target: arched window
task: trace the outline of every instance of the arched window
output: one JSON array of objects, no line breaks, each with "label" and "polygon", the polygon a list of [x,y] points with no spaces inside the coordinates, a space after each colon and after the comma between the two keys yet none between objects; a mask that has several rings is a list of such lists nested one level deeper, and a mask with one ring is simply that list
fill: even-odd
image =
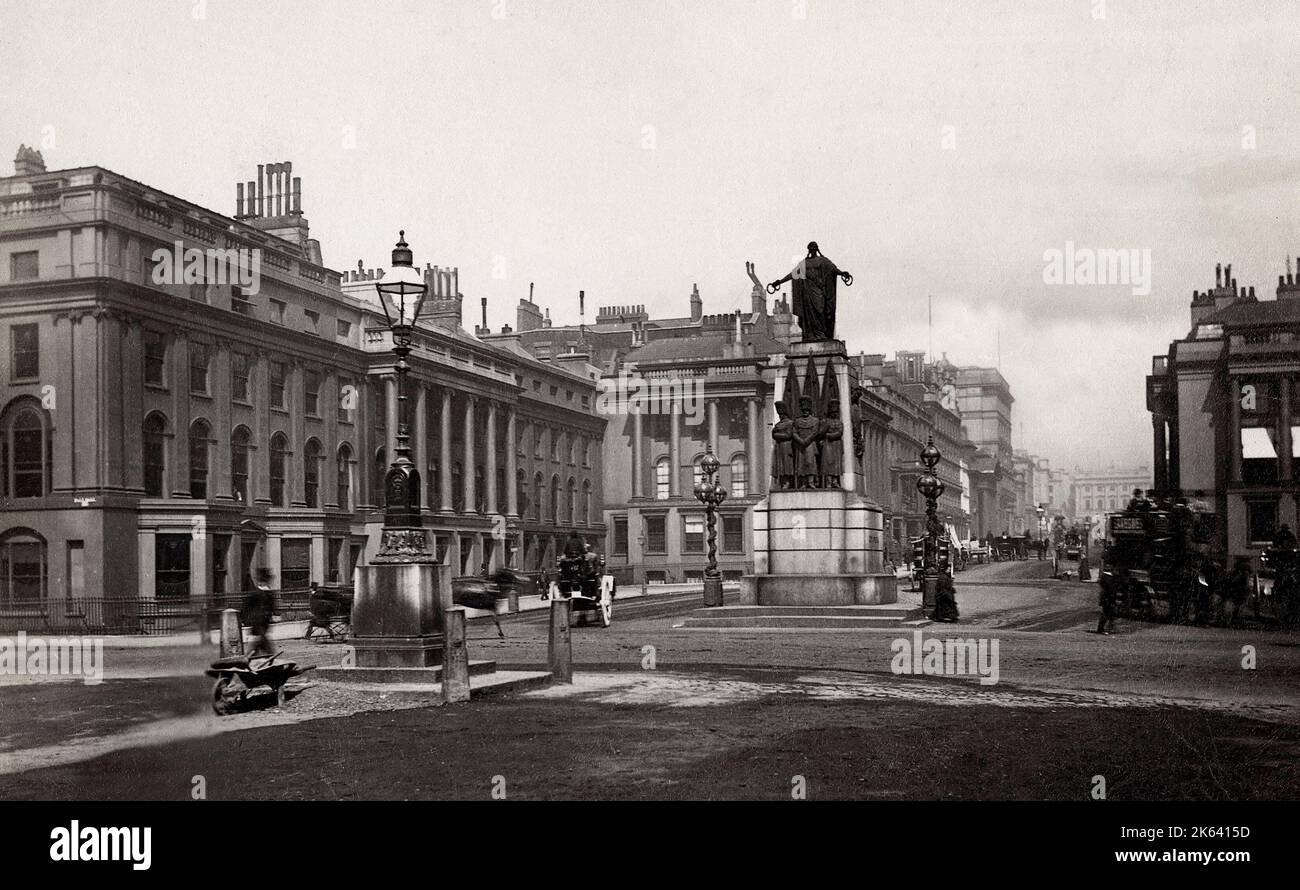
[{"label": "arched window", "polygon": [[11,406],[4,416],[0,434],[0,472],[4,477],[0,487],[0,495],[10,495],[16,498],[43,497],[49,492],[51,471],[51,440],[50,429],[43,412],[35,401],[24,400]]},{"label": "arched window", "polygon": [[552,513],[551,518],[554,524],[559,525],[561,522],[561,484],[559,476],[555,475],[551,479],[550,493]]},{"label": "arched window", "polygon": [[584,525],[592,525],[594,522],[592,514],[592,489],[590,481],[584,481],[582,488],[582,513]]},{"label": "arched window", "polygon": [[529,504],[528,500],[527,483],[527,478],[524,470],[518,469],[516,479],[516,506],[520,516],[524,516],[528,515]]},{"label": "arched window", "polygon": [[32,529],[14,528],[0,535],[0,609],[15,609],[39,607],[45,602],[47,584],[46,541]]},{"label": "arched window", "polygon": [[747,495],[748,477],[748,462],[744,453],[733,456],[730,462],[731,490],[730,495],[738,497],[743,497]]},{"label": "arched window", "polygon": [[159,498],[166,496],[166,456],[167,426],[165,418],[159,412],[153,412],[146,417],[143,426],[143,477],[145,496]]},{"label": "arched window", "polygon": [[667,500],[670,496],[670,458],[662,457],[655,463],[655,500]]},{"label": "arched window", "polygon": [[275,507],[286,507],[285,491],[286,471],[288,460],[288,439],[283,433],[276,433],[271,440],[269,467],[271,504]]},{"label": "arched window", "polygon": [[532,517],[534,521],[540,522],[543,514],[544,488],[544,481],[542,473],[538,472],[535,476],[534,481],[534,500],[532,504]]},{"label": "arched window", "polygon": [[567,484],[567,492],[566,511],[568,524],[573,525],[577,523],[576,512],[576,493],[577,489],[575,479],[570,477]]},{"label": "arched window", "polygon": [[208,494],[209,461],[211,429],[204,420],[197,420],[191,424],[189,432],[189,488],[191,497],[197,499],[205,499]]},{"label": "arched window", "polygon": [[374,506],[383,507],[384,481],[388,466],[387,460],[386,447],[382,446],[376,450],[374,460],[371,469],[371,489],[370,500]]},{"label": "arched window", "polygon": [[336,501],[339,508],[343,510],[352,510],[351,492],[352,488],[352,451],[349,445],[345,443],[338,448],[336,470]]},{"label": "arched window", "polygon": [[250,502],[248,484],[250,469],[251,434],[248,428],[241,425],[232,432],[231,439],[231,469],[232,495],[238,502],[246,504]]},{"label": "arched window", "polygon": [[320,504],[319,492],[321,469],[324,459],[322,446],[317,439],[311,438],[306,443],[304,449],[304,497],[307,508],[318,508]]}]

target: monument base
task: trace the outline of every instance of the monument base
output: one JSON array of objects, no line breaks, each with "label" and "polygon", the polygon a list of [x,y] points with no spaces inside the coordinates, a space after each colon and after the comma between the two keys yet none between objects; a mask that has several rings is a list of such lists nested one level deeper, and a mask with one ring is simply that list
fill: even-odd
[{"label": "monument base", "polygon": [[441,665],[444,642],[442,613],[452,605],[450,567],[433,563],[389,563],[358,566],[354,576],[355,597],[353,605],[350,643],[354,648],[357,668],[418,668]]},{"label": "monument base", "polygon": [[897,582],[895,576],[889,573],[862,575],[817,573],[813,574],[751,575],[743,576],[740,581],[740,604],[762,606],[837,606],[893,604],[897,602]]}]

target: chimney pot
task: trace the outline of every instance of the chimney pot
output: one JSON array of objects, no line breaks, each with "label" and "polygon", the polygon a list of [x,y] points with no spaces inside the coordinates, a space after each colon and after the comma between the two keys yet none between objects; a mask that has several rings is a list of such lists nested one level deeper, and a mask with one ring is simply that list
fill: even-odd
[{"label": "chimney pot", "polygon": [[241,182],[237,184],[237,195],[236,218],[243,216],[244,192],[244,184]]}]

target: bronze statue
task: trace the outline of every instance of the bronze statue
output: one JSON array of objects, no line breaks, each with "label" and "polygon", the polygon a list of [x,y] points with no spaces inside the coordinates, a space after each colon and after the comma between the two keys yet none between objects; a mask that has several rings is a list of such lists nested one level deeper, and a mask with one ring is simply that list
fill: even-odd
[{"label": "bronze statue", "polygon": [[850,273],[841,270],[831,261],[822,255],[816,242],[811,242],[807,245],[808,255],[791,273],[767,286],[768,293],[774,293],[784,282],[791,281],[793,294],[793,313],[798,316],[802,334],[802,342],[816,342],[834,339],[837,279],[843,279],[846,286],[851,286],[853,278]]},{"label": "bronze statue", "polygon": [[777,401],[775,406],[779,419],[772,429],[773,446],[772,450],[771,471],[774,487],[782,489],[793,488],[795,483],[795,470],[791,444],[794,424],[787,405],[784,401]]},{"label": "bronze statue", "polygon": [[820,468],[823,488],[839,488],[843,466],[843,424],[836,416],[821,421],[821,434],[822,438]]},{"label": "bronze statue", "polygon": [[821,421],[812,414],[812,399],[803,396],[800,400],[800,416],[793,421],[793,444],[796,481],[796,487],[802,489],[820,488],[818,443],[822,435]]},{"label": "bronze statue", "polygon": [[861,460],[865,452],[864,433],[860,401],[865,392],[863,386],[852,386],[851,391],[851,403],[850,416],[851,428],[854,439],[854,453],[856,458]]}]

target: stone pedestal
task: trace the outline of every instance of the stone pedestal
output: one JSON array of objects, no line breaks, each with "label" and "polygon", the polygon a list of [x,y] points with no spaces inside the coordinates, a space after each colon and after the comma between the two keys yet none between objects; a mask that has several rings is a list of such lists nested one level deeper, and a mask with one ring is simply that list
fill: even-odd
[{"label": "stone pedestal", "polygon": [[444,645],[443,612],[452,606],[451,566],[428,563],[388,563],[357,566],[354,577],[355,595],[353,605],[350,642],[354,648],[357,668],[404,667],[428,667],[441,665]]},{"label": "stone pedestal", "polygon": [[884,571],[884,540],[882,510],[874,504],[852,492],[834,489],[775,491],[755,506],[753,517],[755,574],[742,577],[740,604],[768,606],[799,605],[845,606],[890,604],[897,601],[895,575]]}]

